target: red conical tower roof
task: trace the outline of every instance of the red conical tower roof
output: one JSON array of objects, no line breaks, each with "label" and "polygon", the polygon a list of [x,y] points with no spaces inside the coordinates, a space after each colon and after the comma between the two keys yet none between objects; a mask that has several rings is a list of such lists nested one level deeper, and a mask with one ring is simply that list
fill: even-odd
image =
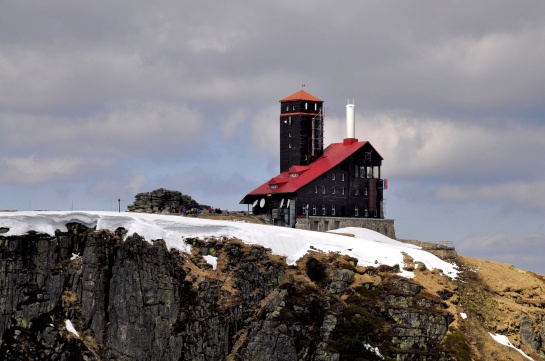
[{"label": "red conical tower roof", "polygon": [[324,101],[314,96],[303,90],[300,90],[293,94],[279,101],[281,102],[296,101],[301,100],[314,101],[318,102],[322,102]]}]

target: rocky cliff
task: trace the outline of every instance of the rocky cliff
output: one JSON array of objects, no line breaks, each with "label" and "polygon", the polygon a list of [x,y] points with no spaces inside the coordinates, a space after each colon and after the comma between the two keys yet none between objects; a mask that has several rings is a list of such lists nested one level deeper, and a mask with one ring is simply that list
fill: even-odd
[{"label": "rocky cliff", "polygon": [[[479,265],[477,260],[458,258],[461,275],[454,281],[408,258],[404,264],[416,273],[414,279],[399,277],[399,268],[387,266],[361,267],[354,258],[334,253],[310,252],[293,266],[287,266],[285,259],[260,246],[245,244],[235,239],[186,239],[191,245],[191,254],[167,249],[164,241],[147,242],[135,234],[127,237],[122,227],[115,232],[94,230],[77,223],[68,223],[66,232],[56,231],[54,236],[31,232],[21,236],[0,236],[0,360],[365,360],[520,360],[524,357],[515,350],[494,342],[488,333],[499,333],[509,336],[511,341],[536,360],[544,355],[545,323],[542,291],[545,284],[542,277],[506,266],[502,281],[486,279],[485,265]],[[209,256],[215,257],[217,264],[207,262]],[[520,277],[531,281],[523,283]]]}]

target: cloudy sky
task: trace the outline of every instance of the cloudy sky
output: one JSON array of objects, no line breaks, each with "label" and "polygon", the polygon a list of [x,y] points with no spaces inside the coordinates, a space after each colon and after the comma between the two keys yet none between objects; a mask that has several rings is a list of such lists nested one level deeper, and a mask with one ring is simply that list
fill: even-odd
[{"label": "cloudy sky", "polygon": [[344,139],[344,115],[347,98],[356,100],[356,138],[370,141],[385,159],[383,173],[391,185],[386,194],[386,217],[395,219],[397,237],[433,241],[454,241],[459,254],[491,259],[545,274],[545,1],[472,1],[450,2],[424,1],[231,1],[53,1],[4,1],[0,13],[0,210],[117,210],[118,198],[124,210],[137,193],[162,187],[181,191],[202,203],[229,209],[247,209],[238,203],[246,193],[279,172],[278,101],[302,88],[326,102],[326,144]]}]

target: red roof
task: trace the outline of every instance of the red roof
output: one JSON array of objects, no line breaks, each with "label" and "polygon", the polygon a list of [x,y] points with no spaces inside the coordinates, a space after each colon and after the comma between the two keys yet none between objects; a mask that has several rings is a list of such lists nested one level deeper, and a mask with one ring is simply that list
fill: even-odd
[{"label": "red roof", "polygon": [[303,90],[301,90],[279,101],[282,102],[295,101],[302,100],[313,101],[322,102],[324,101],[308,93]]},{"label": "red roof", "polygon": [[[275,194],[284,193],[293,193],[336,166],[353,154],[369,142],[365,141],[359,142],[354,139],[354,142],[333,143],[325,149],[323,155],[307,166],[292,166],[288,172],[284,172],[274,177],[269,181],[263,184],[248,194],[249,195]],[[271,184],[278,187],[272,188]]]}]

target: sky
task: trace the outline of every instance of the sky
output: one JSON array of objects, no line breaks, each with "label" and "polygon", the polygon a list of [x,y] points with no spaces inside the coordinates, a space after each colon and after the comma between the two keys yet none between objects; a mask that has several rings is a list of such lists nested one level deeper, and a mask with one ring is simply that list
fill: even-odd
[{"label": "sky", "polygon": [[384,158],[382,175],[390,181],[385,197],[385,216],[395,220],[397,238],[453,242],[460,255],[489,259],[545,274],[545,3],[541,1],[414,1],[408,2],[352,0],[337,2],[320,0],[291,2],[203,1],[31,1],[4,1],[0,13],[0,210],[117,210],[119,198],[122,209],[134,201],[135,194],[161,188],[177,190],[205,204],[230,210],[247,209],[239,203],[243,196],[279,172],[279,100],[301,89],[325,100],[325,145],[345,138],[345,103],[352,98],[356,105],[356,138],[370,141]]}]

